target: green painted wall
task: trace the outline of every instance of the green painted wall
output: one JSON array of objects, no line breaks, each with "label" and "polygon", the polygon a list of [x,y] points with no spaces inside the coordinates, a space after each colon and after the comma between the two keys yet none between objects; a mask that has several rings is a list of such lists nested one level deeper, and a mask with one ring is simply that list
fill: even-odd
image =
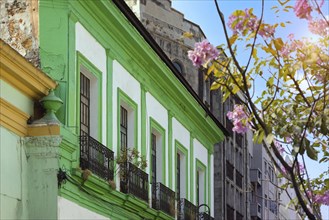
[{"label": "green painted wall", "polygon": [[27,159],[24,148],[18,136],[4,128],[0,126],[0,182],[0,219],[29,219],[28,207],[27,209],[28,200],[27,193],[28,193],[27,178],[28,178],[27,171]]},{"label": "green painted wall", "polygon": [[[76,56],[74,26],[76,22],[80,22],[106,51],[107,59],[107,64],[108,87],[107,94],[111,96],[112,84],[112,61],[116,60],[141,83],[141,87],[146,88],[163,106],[171,110],[168,125],[168,140],[168,150],[170,156],[176,149],[172,139],[172,115],[190,131],[195,135],[198,140],[212,152],[212,144],[219,142],[223,137],[222,132],[209,117],[205,117],[205,113],[185,88],[133,27],[111,1],[95,1],[39,0],[40,22],[40,56],[42,69],[53,78],[59,82],[59,87],[56,91],[57,95],[64,101],[64,105],[57,114],[63,124],[61,130],[63,140],[60,150],[61,157],[60,167],[65,168],[73,180],[64,185],[58,194],[102,215],[117,219],[119,215],[124,219],[129,219],[133,209],[138,218],[149,218],[170,219],[169,217],[160,212],[148,208],[147,204],[116,191],[111,191],[107,183],[94,176],[87,180],[86,184],[82,184],[81,173],[73,171],[79,167],[78,121],[76,116],[79,109],[76,103],[78,87],[76,78],[71,76],[76,70],[77,61]],[[108,147],[114,149],[119,147],[119,137],[117,143],[113,143],[112,129],[118,129],[118,125],[112,125],[112,102],[118,102],[119,97],[111,97],[106,104],[109,109],[108,118],[102,118],[102,123],[106,123],[109,128],[107,134],[101,134],[107,141]],[[168,183],[169,187],[173,188],[172,167],[175,163],[175,158],[168,157],[168,164],[169,170]],[[136,111],[135,119],[140,116],[145,119],[145,91],[141,91],[142,101],[141,113]],[[135,133],[135,148],[148,142],[144,136],[141,140],[141,144],[137,142],[137,133]],[[141,129],[141,134],[146,135],[147,124],[142,124],[135,129]],[[188,159],[190,155],[186,154],[186,163],[188,168]],[[192,171],[187,171],[187,195],[188,193],[188,173]],[[147,155],[142,146],[142,154]],[[90,193],[95,195],[90,198]]]}]

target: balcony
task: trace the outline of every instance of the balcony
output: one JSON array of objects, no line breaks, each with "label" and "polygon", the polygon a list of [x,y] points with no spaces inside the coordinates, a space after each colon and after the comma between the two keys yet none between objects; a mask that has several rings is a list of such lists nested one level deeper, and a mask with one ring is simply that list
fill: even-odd
[{"label": "balcony", "polygon": [[177,203],[178,214],[177,219],[180,220],[192,220],[197,218],[197,209],[192,203],[185,199],[179,199]]},{"label": "balcony", "polygon": [[101,178],[107,181],[109,180],[113,180],[114,166],[114,153],[109,149],[105,146],[100,143],[92,137],[85,135],[87,136],[80,136],[80,166],[83,170],[88,169],[95,174]]},{"label": "balcony", "polygon": [[163,211],[169,215],[173,217],[175,216],[175,192],[170,189],[164,185],[159,182],[152,185],[152,208]]},{"label": "balcony", "polygon": [[148,202],[148,174],[143,171],[133,164],[129,162],[126,162],[120,166],[120,191],[124,193],[133,195],[145,201],[146,202]]}]

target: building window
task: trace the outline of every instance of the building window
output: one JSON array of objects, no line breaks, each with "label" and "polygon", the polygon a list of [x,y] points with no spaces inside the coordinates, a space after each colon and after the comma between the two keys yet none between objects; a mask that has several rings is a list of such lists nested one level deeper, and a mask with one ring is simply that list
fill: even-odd
[{"label": "building window", "polygon": [[235,210],[231,207],[228,205],[227,206],[227,218],[225,219],[234,219],[234,212]]},{"label": "building window", "polygon": [[196,182],[196,204],[198,208],[200,204],[200,184],[199,186],[200,182],[200,175],[199,171],[197,171]]},{"label": "building window", "polygon": [[121,114],[120,121],[120,148],[122,152],[126,152],[127,154],[127,150],[128,146],[127,147],[128,139],[128,120],[127,115],[128,117],[128,112],[124,107],[120,106],[120,116]]},{"label": "building window", "polygon": [[177,198],[183,198],[188,199],[188,173],[187,169],[188,165],[188,159],[187,154],[188,156],[188,150],[182,145],[177,141],[175,141],[176,151],[176,178],[176,188]]},{"label": "building window", "polygon": [[181,157],[179,153],[177,153],[177,159],[176,157],[177,162],[176,169],[176,189],[177,199],[180,199],[181,197],[181,191],[180,193],[181,189]]},{"label": "building window", "polygon": [[173,63],[175,67],[178,71],[179,73],[183,74],[183,68],[182,63],[181,65],[178,61],[174,61]]},{"label": "building window", "polygon": [[152,184],[155,184],[157,181],[157,175],[156,177],[157,169],[157,152],[156,135],[152,133],[151,136],[151,165],[152,169],[151,174]]},{"label": "building window", "polygon": [[[197,190],[196,195],[197,201],[197,205],[205,204],[206,202],[206,188],[205,190],[206,182],[206,167],[202,162],[197,159],[196,160],[196,174]],[[205,210],[204,210],[202,211],[207,211]]]},{"label": "building window", "polygon": [[118,131],[118,135],[117,152],[120,156],[120,152],[126,152],[134,148],[138,149],[136,137],[137,137],[137,104],[126,95],[122,90],[118,88],[118,108],[117,110],[119,118],[118,119],[118,125],[120,130]]},{"label": "building window", "polygon": [[82,73],[80,73],[80,135],[83,136],[89,136],[90,132],[90,80]]},{"label": "building window", "polygon": [[265,202],[265,208],[269,207],[268,206],[267,203],[268,205],[268,197],[266,193],[265,195],[265,199],[264,204]]}]

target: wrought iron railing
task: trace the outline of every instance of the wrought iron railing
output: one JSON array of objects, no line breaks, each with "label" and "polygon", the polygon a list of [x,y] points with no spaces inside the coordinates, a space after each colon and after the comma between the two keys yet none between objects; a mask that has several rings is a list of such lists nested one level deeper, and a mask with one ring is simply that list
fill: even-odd
[{"label": "wrought iron railing", "polygon": [[133,164],[129,162],[127,162],[120,165],[120,191],[124,193],[133,195],[147,202],[148,202],[148,174]]},{"label": "wrought iron railing", "polygon": [[233,182],[234,178],[234,166],[228,161],[226,161],[226,176],[232,180]]},{"label": "wrought iron railing", "polygon": [[106,180],[113,180],[114,169],[114,153],[109,149],[90,136],[84,135],[86,136],[80,136],[80,166],[83,170],[88,169],[94,173],[98,176]]},{"label": "wrought iron railing", "polygon": [[177,219],[180,220],[192,220],[197,219],[197,208],[192,203],[185,199],[180,199],[177,204],[178,214]]},{"label": "wrought iron railing", "polygon": [[170,189],[161,183],[159,181],[158,183],[154,183],[152,186],[152,208],[163,211],[173,217],[175,216],[175,192]]}]

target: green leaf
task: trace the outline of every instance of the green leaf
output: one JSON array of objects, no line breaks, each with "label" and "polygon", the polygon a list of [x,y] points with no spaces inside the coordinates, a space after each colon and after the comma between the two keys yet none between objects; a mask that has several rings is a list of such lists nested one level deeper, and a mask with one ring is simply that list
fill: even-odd
[{"label": "green leaf", "polygon": [[265,134],[263,130],[260,130],[256,131],[254,135],[253,140],[255,143],[261,144]]},{"label": "green leaf", "polygon": [[212,83],[210,90],[217,90],[220,86],[220,84],[215,81],[215,82]]},{"label": "green leaf", "polygon": [[272,143],[274,139],[274,135],[273,134],[269,134],[266,138],[266,142],[267,144],[271,144]]},{"label": "green leaf", "polygon": [[318,159],[318,152],[311,146],[309,146],[306,150],[308,157],[312,159],[313,160],[317,161]]},{"label": "green leaf", "polygon": [[273,42],[276,49],[276,50],[280,51],[284,44],[281,38],[276,38],[278,39],[274,39]]},{"label": "green leaf", "polygon": [[329,188],[329,179],[325,179],[324,182],[327,188]]},{"label": "green leaf", "polygon": [[232,35],[229,39],[230,46],[231,45],[233,45],[237,39],[238,37],[238,35],[236,34],[234,35]]}]

